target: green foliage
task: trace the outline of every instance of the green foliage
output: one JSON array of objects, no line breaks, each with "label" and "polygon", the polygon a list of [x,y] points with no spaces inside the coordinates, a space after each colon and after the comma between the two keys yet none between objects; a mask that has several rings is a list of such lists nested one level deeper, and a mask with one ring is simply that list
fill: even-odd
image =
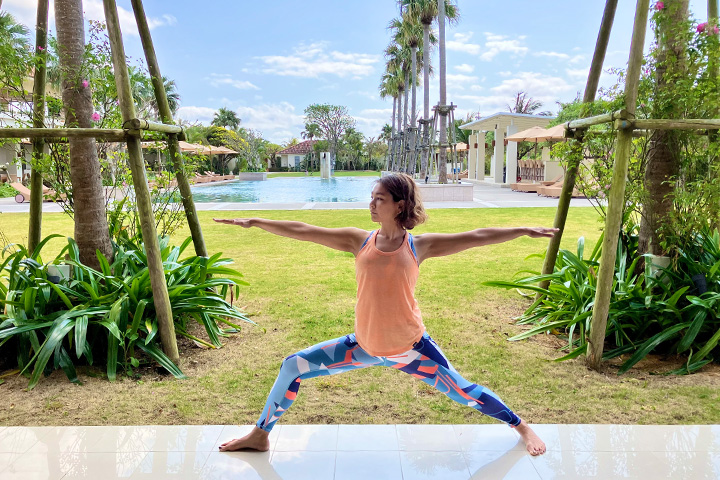
[{"label": "green foliage", "polygon": [[[183,372],[158,348],[158,328],[146,255],[142,244],[127,242],[116,246],[112,264],[99,252],[100,272],[81,264],[76,243],[71,239],[52,262],[44,264],[39,254],[48,241],[61,235],[52,235],[44,239],[32,255],[22,246],[5,247],[0,268],[0,305],[4,312],[0,317],[0,346],[15,349],[18,368],[30,374],[29,388],[33,388],[44,374],[61,367],[70,381],[77,383],[76,364],[83,361],[92,365],[95,358],[102,356],[110,381],[116,378],[118,365],[127,375],[133,375],[140,362],[139,350],[178,378],[184,378]],[[167,237],[160,240],[162,260],[177,333],[211,348],[221,348],[220,338],[241,329],[236,321],[253,323],[226,300],[228,294],[237,295],[240,285],[246,285],[240,273],[228,267],[232,260],[222,259],[219,253],[209,258],[194,256],[181,259],[184,250],[191,242],[190,237],[179,247],[170,246]],[[49,265],[68,265],[71,271],[70,278],[50,279]],[[188,322],[194,320],[204,327],[208,340],[202,340],[188,333]],[[220,328],[220,323],[230,328]]]},{"label": "green foliage", "polygon": [[1,184],[0,185],[0,198],[4,198],[13,197],[17,194],[17,191],[9,185],[4,183],[3,183]]},{"label": "green foliage", "polygon": [[[637,255],[637,225],[620,234],[607,323],[605,360],[622,355],[630,355],[618,372],[623,373],[652,352],[668,355],[683,354],[688,356],[686,367],[671,373],[690,373],[710,362],[720,339],[720,235],[707,229],[701,233],[684,241],[684,249],[678,249],[673,266],[652,276],[648,260],[644,273],[636,270],[640,259]],[[568,345],[562,349],[568,353],[557,360],[567,360],[585,353],[595,297],[602,241],[598,242],[589,258],[584,258],[584,238],[578,240],[576,254],[566,250],[560,250],[553,274],[543,275],[534,274],[511,282],[497,281],[485,283],[491,286],[519,289],[540,295],[517,321],[521,324],[531,324],[533,328],[510,339],[512,341],[524,339],[540,333],[554,333],[566,339]],[[546,290],[536,285],[543,280],[551,281]],[[707,290],[697,285],[699,273],[706,284]]]}]

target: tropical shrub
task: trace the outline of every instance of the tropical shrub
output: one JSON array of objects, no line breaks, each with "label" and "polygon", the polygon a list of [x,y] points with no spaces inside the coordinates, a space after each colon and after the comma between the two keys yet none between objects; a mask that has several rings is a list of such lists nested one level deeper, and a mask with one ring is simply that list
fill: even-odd
[{"label": "tropical shrub", "polygon": [[[14,349],[18,369],[30,374],[29,388],[33,388],[43,375],[61,367],[71,382],[78,382],[76,365],[82,363],[93,364],[96,358],[102,356],[109,381],[115,380],[118,367],[128,375],[133,375],[142,361],[154,360],[177,378],[184,378],[183,372],[162,351],[158,344],[158,325],[153,302],[147,258],[142,244],[136,245],[131,242],[116,244],[112,263],[99,253],[100,270],[95,270],[80,263],[77,245],[72,238],[50,264],[44,264],[39,254],[49,240],[60,235],[51,235],[43,240],[32,255],[24,246],[9,245],[5,248],[0,266],[0,349]],[[220,252],[208,258],[195,256],[180,258],[191,241],[189,237],[181,246],[170,246],[166,236],[160,240],[161,255],[177,333],[210,348],[221,348],[221,337],[241,330],[240,322],[254,323],[232,305],[232,298],[244,283],[241,273],[227,266],[232,260],[221,258]],[[52,278],[48,267],[66,264],[71,272],[69,278]],[[206,329],[207,341],[188,332],[188,322],[196,321]]]},{"label": "tropical shrub", "polygon": [[[642,256],[637,255],[637,225],[620,234],[609,309],[603,359],[629,355],[620,368],[619,373],[623,373],[652,352],[667,355],[687,355],[685,367],[669,373],[691,373],[712,361],[720,338],[720,235],[708,229],[684,241],[685,247],[679,248],[671,266],[652,276],[648,261],[643,272],[636,269]],[[530,295],[539,294],[527,310],[517,319],[519,324],[533,325],[531,329],[513,337],[511,341],[522,340],[541,333],[552,333],[565,339],[568,343],[560,350],[568,352],[557,361],[574,358],[585,353],[595,297],[602,237],[588,258],[584,258],[584,238],[578,240],[576,253],[560,249],[553,274],[535,274],[513,281],[499,281],[485,282],[491,286],[520,289]],[[544,289],[537,286],[543,280],[550,280],[548,288]],[[702,274],[704,282],[698,282],[698,274]]]}]

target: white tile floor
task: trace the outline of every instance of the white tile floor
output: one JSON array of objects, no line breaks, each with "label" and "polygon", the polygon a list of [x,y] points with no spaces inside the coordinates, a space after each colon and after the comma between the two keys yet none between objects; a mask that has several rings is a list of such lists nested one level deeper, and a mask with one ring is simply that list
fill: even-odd
[{"label": "white tile floor", "polygon": [[532,457],[526,454],[517,434],[505,425],[280,425],[271,434],[271,450],[265,453],[249,452],[220,453],[218,447],[220,443],[248,432],[251,426],[31,427],[0,427],[0,480],[142,479],[260,479],[264,480],[419,479],[616,479],[689,479],[720,478],[720,426],[537,425],[533,427],[546,443],[549,451],[541,457]]}]

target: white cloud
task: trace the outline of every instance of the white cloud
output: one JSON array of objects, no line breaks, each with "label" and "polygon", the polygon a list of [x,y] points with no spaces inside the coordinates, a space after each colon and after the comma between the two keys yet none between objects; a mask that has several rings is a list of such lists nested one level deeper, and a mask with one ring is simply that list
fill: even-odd
[{"label": "white cloud", "polygon": [[474,82],[478,82],[478,77],[474,76],[470,76],[461,74],[447,74],[446,78],[448,82],[463,83]]},{"label": "white cloud", "polygon": [[531,72],[519,72],[514,78],[506,79],[498,86],[491,89],[494,92],[500,95],[514,96],[517,92],[522,91],[526,92],[533,98],[544,102],[553,100],[574,88],[564,78],[545,75],[541,73]]},{"label": "white cloud", "polygon": [[225,74],[221,74],[211,73],[209,77],[205,77],[207,81],[208,79],[211,86],[218,87],[228,85],[241,90],[247,90],[251,89],[256,90],[260,90],[260,88],[248,81],[244,81],[233,79],[231,75]]},{"label": "white cloud", "polygon": [[[261,132],[264,138],[277,143],[288,140],[292,136],[298,136],[304,126],[303,115],[296,113],[294,106],[287,102],[281,102],[273,104],[258,104],[251,106],[240,106],[233,109],[241,120],[242,127]],[[193,123],[198,122],[208,125],[212,120],[218,109],[206,107],[189,106],[178,109],[177,118]]]},{"label": "white cloud", "polygon": [[533,53],[534,56],[545,57],[557,58],[558,59],[566,60],[571,59],[569,55],[563,53],[553,52],[539,51],[541,52],[537,52]]},{"label": "white cloud", "polygon": [[470,32],[466,34],[460,33],[455,33],[453,36],[453,40],[446,41],[446,49],[448,50],[464,52],[473,55],[479,55],[482,49],[481,45],[472,43],[468,43],[474,34]]},{"label": "white cloud", "polygon": [[317,78],[328,75],[333,75],[343,78],[349,77],[356,78],[363,78],[375,73],[374,64],[380,62],[380,55],[353,53],[346,53],[335,51],[326,52],[327,44],[322,42],[307,45],[302,44],[294,48],[291,55],[278,55],[257,57],[266,64],[262,72],[283,76],[291,76],[307,78]]},{"label": "white cloud", "polygon": [[480,58],[486,61],[492,61],[499,53],[509,53],[515,56],[523,56],[528,52],[528,48],[520,44],[525,40],[526,36],[519,36],[515,39],[509,39],[508,36],[489,33],[485,33],[486,39],[484,51]]},{"label": "white cloud", "polygon": [[369,99],[373,101],[377,100],[378,96],[378,95],[373,92],[363,91],[352,91],[347,93],[347,95],[352,96],[361,96]]},{"label": "white cloud", "polygon": [[472,73],[475,69],[475,67],[471,65],[467,64],[459,64],[461,65],[456,65],[455,68],[456,70],[462,73]]},{"label": "white cloud", "polygon": [[179,108],[176,114],[176,118],[192,123],[201,122],[199,123],[209,124],[212,120],[217,110],[212,108],[206,107],[188,106],[184,106]]}]

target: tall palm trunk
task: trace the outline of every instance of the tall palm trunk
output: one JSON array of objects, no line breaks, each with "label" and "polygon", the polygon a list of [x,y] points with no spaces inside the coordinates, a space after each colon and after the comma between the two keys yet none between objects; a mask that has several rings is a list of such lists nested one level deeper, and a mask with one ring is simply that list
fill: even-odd
[{"label": "tall palm trunk", "polygon": [[[69,142],[70,152],[70,174],[73,190],[74,212],[74,235],[79,249],[81,262],[95,268],[99,268],[99,262],[96,256],[96,249],[109,259],[113,256],[105,210],[105,200],[95,138],[71,138]],[[90,87],[83,87],[82,65],[85,49],[85,36],[82,5],[82,0],[55,0],[56,23],[59,59],[62,77],[62,96],[67,127],[91,128],[93,108]]]},{"label": "tall palm trunk", "polygon": [[416,171],[417,163],[416,147],[417,141],[416,118],[416,95],[417,73],[417,44],[411,47],[412,60],[411,63],[412,73],[411,96],[411,105],[410,124],[409,141],[408,164],[406,173],[412,174]]},{"label": "tall palm trunk", "polygon": [[407,160],[408,155],[407,149],[409,137],[408,124],[408,118],[409,96],[410,90],[408,87],[410,79],[410,74],[406,70],[405,75],[405,86],[404,97],[403,130],[401,157],[402,158],[401,169],[405,170],[407,166]]},{"label": "tall palm trunk", "polygon": [[447,118],[448,112],[444,109],[447,101],[446,88],[446,62],[445,39],[445,0],[438,0],[439,47],[439,68],[440,66],[439,81],[440,85],[439,92],[439,102],[440,106],[439,111],[440,115],[439,136],[439,183],[443,184],[447,183],[447,152],[446,148],[447,138]]},{"label": "tall palm trunk", "polygon": [[[680,166],[681,147],[677,131],[656,130],[651,136],[645,175],[645,188],[648,193],[648,199],[644,202],[640,228],[638,249],[639,253],[662,254],[660,239],[661,230],[673,208],[674,179],[679,172]],[[680,34],[672,29],[678,29],[682,23],[687,21],[689,0],[681,0],[674,2],[668,2],[667,8],[672,20],[667,31],[664,23],[659,34],[660,51],[656,73],[657,90],[670,96],[675,82],[684,77],[686,66],[686,45]],[[653,118],[676,118],[681,114],[673,102],[668,101],[661,105],[655,105]]]},{"label": "tall palm trunk", "polygon": [[393,168],[393,172],[397,170],[400,164],[400,159],[402,148],[402,140],[404,133],[402,129],[402,108],[404,88],[400,88],[398,92],[398,96],[397,127],[397,139],[395,145],[395,156]]},{"label": "tall palm trunk", "polygon": [[[423,77],[424,103],[423,118],[426,122],[430,122],[429,113],[429,91],[430,47],[429,33],[430,31],[430,24],[423,24]],[[420,176],[421,180],[427,176],[429,148],[424,144],[424,147],[422,152]],[[426,137],[424,130],[429,129],[429,125],[425,124],[423,132],[423,144]]]},{"label": "tall palm trunk", "polygon": [[388,170],[392,170],[392,168],[394,157],[395,134],[396,130],[395,125],[396,127],[396,118],[397,96],[393,96],[393,107],[392,120],[391,135],[390,139],[389,146],[390,161],[388,165]]}]

